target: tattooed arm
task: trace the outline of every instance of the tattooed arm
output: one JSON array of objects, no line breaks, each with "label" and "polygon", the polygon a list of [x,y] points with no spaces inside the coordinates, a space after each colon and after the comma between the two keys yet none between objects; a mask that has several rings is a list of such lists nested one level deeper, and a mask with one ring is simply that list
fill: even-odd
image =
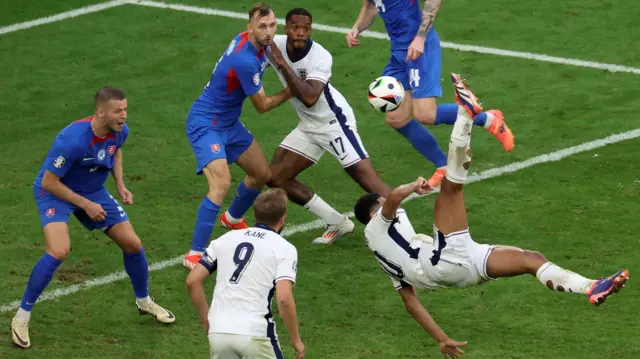
[{"label": "tattooed arm", "polygon": [[416,35],[421,37],[426,38],[428,32],[431,28],[441,4],[441,0],[424,0],[424,6],[422,12],[422,22]]}]

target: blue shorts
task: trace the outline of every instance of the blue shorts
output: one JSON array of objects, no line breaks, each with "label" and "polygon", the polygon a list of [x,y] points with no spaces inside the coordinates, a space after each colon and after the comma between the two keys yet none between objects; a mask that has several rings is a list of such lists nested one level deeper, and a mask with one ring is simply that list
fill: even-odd
[{"label": "blue shorts", "polygon": [[56,197],[37,186],[34,186],[34,196],[37,206],[42,226],[43,227],[50,223],[59,222],[63,222],[67,223],[71,213],[89,230],[105,228],[105,232],[113,226],[129,219],[126,213],[114,197],[108,192],[106,188],[101,189],[96,192],[82,196],[91,201],[101,205],[104,210],[107,214],[105,219],[101,221],[94,221],[87,215],[85,211],[70,203]]},{"label": "blue shorts", "polygon": [[442,53],[439,36],[433,27],[429,32],[425,41],[424,52],[417,60],[406,61],[407,50],[392,50],[389,61],[383,71],[383,76],[391,76],[400,81],[406,90],[411,90],[413,98],[442,97],[441,76]]},{"label": "blue shorts", "polygon": [[197,162],[196,167],[196,173],[201,174],[203,169],[212,161],[221,158],[225,158],[228,164],[234,163],[240,155],[246,151],[254,140],[253,136],[239,120],[234,120],[230,126],[224,127],[215,127],[213,119],[207,119],[201,116],[195,115],[190,112],[187,121],[186,131],[188,139],[192,147]]}]

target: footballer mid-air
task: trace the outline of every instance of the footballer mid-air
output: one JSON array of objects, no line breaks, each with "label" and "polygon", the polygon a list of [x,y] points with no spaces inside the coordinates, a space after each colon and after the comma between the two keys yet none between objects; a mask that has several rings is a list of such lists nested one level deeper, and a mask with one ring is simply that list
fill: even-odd
[{"label": "footballer mid-air", "polygon": [[24,349],[30,347],[29,324],[32,308],[70,251],[70,238],[68,224],[69,217],[72,213],[89,230],[100,229],[119,246],[123,253],[124,267],[131,281],[136,299],[136,306],[141,313],[150,314],[163,323],[174,323],[175,316],[157,304],[149,297],[148,282],[148,264],[141,241],[134,230],[125,211],[105,187],[105,182],[111,172],[118,192],[124,204],[133,204],[133,196],[124,183],[122,147],[130,131],[125,123],[127,116],[127,100],[123,91],[112,87],[103,87],[95,94],[95,115],[71,123],[57,135],[34,181],[34,195],[44,234],[45,252],[32,269],[20,306],[11,324],[13,342]]},{"label": "footballer mid-air", "polygon": [[[370,26],[378,14],[383,20],[391,42],[391,54],[382,74],[396,78],[406,90],[404,100],[397,109],[386,114],[386,123],[404,136],[423,156],[436,165],[437,169],[429,181],[430,188],[439,186],[444,176],[447,158],[434,137],[422,124],[431,125],[452,124],[456,122],[458,107],[456,103],[436,105],[436,98],[442,96],[441,77],[441,47],[439,37],[433,25],[441,0],[425,0],[422,12],[418,0],[363,0],[361,11],[353,27],[345,36],[349,47],[354,47],[360,44],[358,36]],[[504,120],[502,112],[497,110],[476,113],[472,124],[485,128],[502,143],[503,148],[510,152],[514,146],[514,137]]]},{"label": "footballer mid-air", "polygon": [[271,164],[272,179],[269,186],[283,188],[291,201],[304,207],[327,223],[328,227],[322,236],[315,239],[312,243],[330,244],[343,235],[353,231],[355,225],[349,218],[335,210],[303,183],[296,179],[297,175],[317,162],[325,152],[331,153],[344,169],[365,191],[386,194],[392,189],[379,178],[372,166],[368,155],[358,134],[354,112],[344,97],[330,82],[333,60],[331,54],[318,43],[311,40],[312,24],[312,16],[308,10],[296,7],[286,14],[285,35],[276,35],[272,45],[267,50],[269,62],[275,68],[282,83],[289,86],[293,96],[290,101],[299,116],[298,126],[290,132],[277,149]]},{"label": "footballer mid-air", "polygon": [[266,5],[260,4],[248,11],[249,21],[246,31],[236,36],[222,55],[214,68],[210,79],[199,98],[194,102],[189,112],[186,125],[187,135],[197,161],[196,173],[205,175],[210,189],[198,208],[191,249],[184,257],[183,265],[191,269],[198,263],[210,239],[222,203],[228,192],[231,182],[229,164],[236,163],[245,171],[246,176],[237,188],[237,193],[227,212],[222,214],[220,220],[223,227],[234,229],[248,228],[243,219],[244,213],[248,210],[271,176],[268,163],[259,144],[239,119],[244,101],[249,96],[254,107],[261,113],[268,111],[280,105],[290,97],[289,87],[272,96],[266,96],[262,84],[262,77],[267,64],[263,49],[271,44],[276,30],[277,22],[273,10]]},{"label": "footballer mid-air", "polygon": [[470,236],[463,194],[463,185],[466,181],[471,160],[470,141],[473,119],[482,109],[475,97],[458,76],[452,74],[456,92],[456,100],[459,105],[458,120],[455,124],[450,139],[446,174],[434,206],[434,237],[416,233],[405,211],[400,208],[401,202],[412,193],[424,194],[430,190],[425,178],[419,178],[414,182],[396,188],[386,198],[377,194],[368,194],[359,199],[354,210],[356,218],[365,225],[365,238],[367,245],[400,294],[407,310],[440,345],[440,349],[444,355],[456,358],[463,353],[459,347],[467,343],[454,341],[440,328],[418,300],[415,288],[434,289],[453,287],[464,288],[498,278],[529,274],[536,277],[542,284],[555,291],[584,294],[592,304],[601,305],[609,295],[621,290],[629,276],[629,270],[623,269],[611,276],[597,280],[589,279],[550,262],[539,252],[507,246],[476,243]]}]

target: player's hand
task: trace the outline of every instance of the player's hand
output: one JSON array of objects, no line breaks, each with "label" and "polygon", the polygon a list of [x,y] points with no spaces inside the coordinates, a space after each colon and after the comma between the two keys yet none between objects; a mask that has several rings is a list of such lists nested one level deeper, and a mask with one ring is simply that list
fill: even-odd
[{"label": "player's hand", "polygon": [[100,204],[93,202],[89,201],[89,202],[83,209],[87,214],[89,218],[90,218],[94,221],[101,221],[105,219],[107,214]]},{"label": "player's hand", "polygon": [[406,60],[409,61],[418,59],[422,54],[424,51],[424,47],[425,37],[420,36],[416,36],[408,48]]},{"label": "player's hand", "polygon": [[127,205],[133,204],[133,195],[126,187],[122,187],[117,189],[118,193],[121,198],[123,203]]},{"label": "player's hand", "polygon": [[298,341],[292,341],[291,343],[296,353],[296,359],[300,359],[304,358],[305,354],[305,346],[301,339],[296,340]]},{"label": "player's hand", "polygon": [[415,192],[420,195],[426,194],[432,191],[432,189],[428,183],[428,180],[422,177],[418,177],[414,183],[416,187]]},{"label": "player's hand", "polygon": [[351,29],[350,31],[346,33],[346,40],[349,47],[350,48],[358,46],[360,44],[360,40],[356,38],[359,36],[359,31],[356,29]]},{"label": "player's hand", "polygon": [[450,358],[459,358],[464,352],[459,347],[467,344],[467,342],[458,342],[451,339],[446,340],[439,343],[440,347],[440,350],[443,354],[445,359]]},{"label": "player's hand", "polygon": [[266,48],[266,52],[267,56],[274,65],[278,68],[284,66],[285,62],[285,61],[281,52],[279,48],[274,44],[272,44]]}]

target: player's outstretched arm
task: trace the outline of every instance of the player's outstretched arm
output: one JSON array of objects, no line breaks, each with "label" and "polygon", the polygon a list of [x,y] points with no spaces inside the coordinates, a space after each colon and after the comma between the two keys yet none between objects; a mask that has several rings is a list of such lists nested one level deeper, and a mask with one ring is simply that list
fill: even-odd
[{"label": "player's outstretched arm", "polygon": [[209,329],[208,314],[209,309],[203,283],[206,278],[215,270],[215,268],[211,269],[211,265],[206,266],[199,262],[190,272],[186,280],[186,285],[192,302],[198,312],[199,317],[205,328],[205,334],[208,334]]},{"label": "player's outstretched arm", "polygon": [[422,177],[418,177],[414,182],[402,185],[396,188],[390,192],[383,205],[382,212],[382,216],[387,219],[391,219],[395,217],[397,211],[403,200],[413,193],[422,194],[427,193],[429,188],[428,185],[427,180]]},{"label": "player's outstretched arm", "polygon": [[133,204],[133,195],[126,187],[124,182],[123,167],[123,157],[122,150],[118,149],[114,155],[114,164],[111,173],[115,183],[118,192],[123,201],[124,204]]},{"label": "player's outstretched arm", "polygon": [[279,280],[276,284],[276,296],[278,305],[278,309],[280,314],[289,334],[292,345],[296,351],[296,359],[300,359],[304,357],[305,347],[300,337],[298,326],[296,307],[292,292],[293,282],[289,280]]},{"label": "player's outstretched arm", "polygon": [[267,96],[262,86],[258,92],[250,96],[253,105],[258,112],[261,113],[267,112],[277,107],[286,101],[291,97],[291,90],[289,86],[272,96]]},{"label": "player's outstretched arm", "polygon": [[378,10],[374,4],[371,0],[363,0],[363,4],[360,12],[352,28],[346,35],[347,43],[349,47],[353,47],[357,46],[361,43],[357,38],[359,34],[363,32],[370,27],[373,22],[378,14]]},{"label": "player's outstretched arm", "polygon": [[441,352],[447,357],[457,358],[464,353],[459,347],[468,343],[466,342],[458,342],[451,339],[446,334],[438,325],[419,301],[414,287],[410,286],[399,289],[398,292],[402,298],[406,309],[412,316],[440,345]]},{"label": "player's outstretched arm", "polygon": [[100,221],[105,219],[106,213],[100,205],[76,193],[60,181],[60,177],[48,170],[45,170],[41,184],[43,189],[66,202],[71,203],[84,210],[91,219],[95,221]]}]

